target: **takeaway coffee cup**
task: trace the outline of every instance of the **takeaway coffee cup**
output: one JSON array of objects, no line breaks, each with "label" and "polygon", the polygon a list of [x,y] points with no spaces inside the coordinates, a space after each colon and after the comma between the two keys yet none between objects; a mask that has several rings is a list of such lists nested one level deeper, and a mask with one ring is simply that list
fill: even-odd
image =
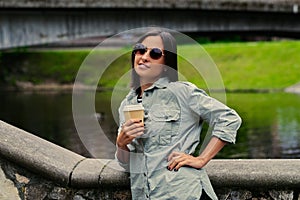
[{"label": "takeaway coffee cup", "polygon": [[138,105],[126,105],[123,110],[125,118],[125,121],[128,121],[130,119],[138,119],[142,120],[143,123],[144,121],[144,107],[140,104],[136,104]]}]

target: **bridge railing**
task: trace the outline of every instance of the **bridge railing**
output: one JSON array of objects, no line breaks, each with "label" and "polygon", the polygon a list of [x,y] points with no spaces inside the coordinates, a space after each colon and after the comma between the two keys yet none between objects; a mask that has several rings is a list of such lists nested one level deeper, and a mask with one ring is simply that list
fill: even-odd
[{"label": "bridge railing", "polygon": [[80,0],[67,0],[63,1],[53,0],[12,0],[10,1],[0,0],[0,49],[8,49],[18,47],[25,47],[37,45],[43,45],[83,38],[99,36],[106,37],[120,33],[129,30],[149,26],[155,26],[169,28],[180,32],[206,35],[217,34],[223,35],[226,33],[238,33],[239,35],[248,34],[267,36],[278,36],[296,38],[300,38],[300,19],[299,10],[300,0],[287,1],[285,0],[269,0],[265,1],[259,0],[176,0],[156,0],[130,1],[116,0],[108,1]]},{"label": "bridge railing", "polygon": [[108,0],[104,1],[84,0],[66,0],[62,1],[54,0],[50,0],[46,1],[42,0],[12,0],[8,1],[4,0],[0,0],[0,7],[5,8],[46,8],[50,9],[57,8],[102,8],[106,9],[117,8],[141,8],[145,9],[149,8],[154,9],[156,8],[161,9],[192,9],[215,10],[245,11],[268,12],[289,12],[298,13],[298,8],[300,5],[300,0],[294,0],[290,1],[282,0],[216,0],[162,0],[146,0],[140,1]]}]

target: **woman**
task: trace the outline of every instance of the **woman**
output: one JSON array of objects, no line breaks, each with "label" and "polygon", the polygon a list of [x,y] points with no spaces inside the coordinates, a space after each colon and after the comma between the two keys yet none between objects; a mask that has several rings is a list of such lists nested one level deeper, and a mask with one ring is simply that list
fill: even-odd
[{"label": "woman", "polygon": [[[116,157],[120,164],[122,166],[130,171],[132,199],[181,199],[198,199],[206,195],[212,199],[218,199],[213,190],[208,177],[203,167],[228,143],[234,143],[237,131],[242,121],[236,112],[211,97],[191,83],[178,81],[176,46],[176,41],[169,32],[155,31],[147,34],[141,38],[135,46],[132,53],[132,89],[122,102],[119,109],[120,123],[116,144],[117,148]],[[137,119],[124,120],[123,110],[124,106],[139,103],[143,104],[145,110],[144,123]],[[199,141],[203,121],[207,121],[212,128],[212,136],[207,146],[199,156],[193,156]]]}]

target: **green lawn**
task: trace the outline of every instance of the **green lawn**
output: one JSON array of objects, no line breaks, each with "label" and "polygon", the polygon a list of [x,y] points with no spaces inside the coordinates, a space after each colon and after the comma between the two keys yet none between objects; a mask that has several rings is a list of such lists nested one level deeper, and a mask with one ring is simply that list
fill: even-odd
[{"label": "green lawn", "polygon": [[[233,90],[264,89],[281,89],[300,82],[300,41],[276,41],[272,42],[252,42],[230,43],[214,43],[201,45],[212,59],[220,73],[226,89]],[[40,83],[51,80],[63,83],[72,83],[75,79],[78,70],[81,66],[86,57],[91,52],[87,50],[65,51],[45,50],[47,51],[31,51],[29,50],[20,52],[4,52],[0,53],[0,65],[1,69],[0,76],[0,81],[11,84],[18,80],[36,83]],[[130,52],[112,62],[103,75],[99,83],[102,87],[113,87],[120,77],[130,69]],[[185,78],[203,88],[207,87],[200,74],[185,59],[180,57],[179,60],[179,72],[185,76]],[[185,53],[191,58],[201,62],[202,53],[199,58],[199,46],[191,45],[185,45],[178,48]],[[99,50],[95,54],[102,55],[111,54],[118,55],[120,50]],[[103,61],[101,59],[95,64],[100,66]],[[87,70],[87,74],[93,72]],[[106,56],[98,56],[103,58]]]},{"label": "green lawn", "polygon": [[238,43],[214,44],[202,45],[211,56],[218,67],[222,75],[225,87],[231,89],[259,89],[270,88],[281,89],[300,82],[300,41],[284,41],[280,42],[260,42]]}]

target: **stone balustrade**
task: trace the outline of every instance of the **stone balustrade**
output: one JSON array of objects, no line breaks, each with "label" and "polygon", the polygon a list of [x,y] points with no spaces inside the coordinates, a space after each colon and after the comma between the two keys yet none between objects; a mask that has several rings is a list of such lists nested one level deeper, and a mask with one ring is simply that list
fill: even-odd
[{"label": "stone balustrade", "polygon": [[[49,142],[4,122],[0,121],[0,199],[79,199],[130,199],[130,188],[129,175],[122,170],[114,160],[86,158],[82,156]],[[220,199],[286,199],[295,200],[300,199],[299,193],[300,183],[300,160],[294,159],[236,159],[220,160],[216,159],[211,161],[206,167],[206,169],[217,194]]]}]

